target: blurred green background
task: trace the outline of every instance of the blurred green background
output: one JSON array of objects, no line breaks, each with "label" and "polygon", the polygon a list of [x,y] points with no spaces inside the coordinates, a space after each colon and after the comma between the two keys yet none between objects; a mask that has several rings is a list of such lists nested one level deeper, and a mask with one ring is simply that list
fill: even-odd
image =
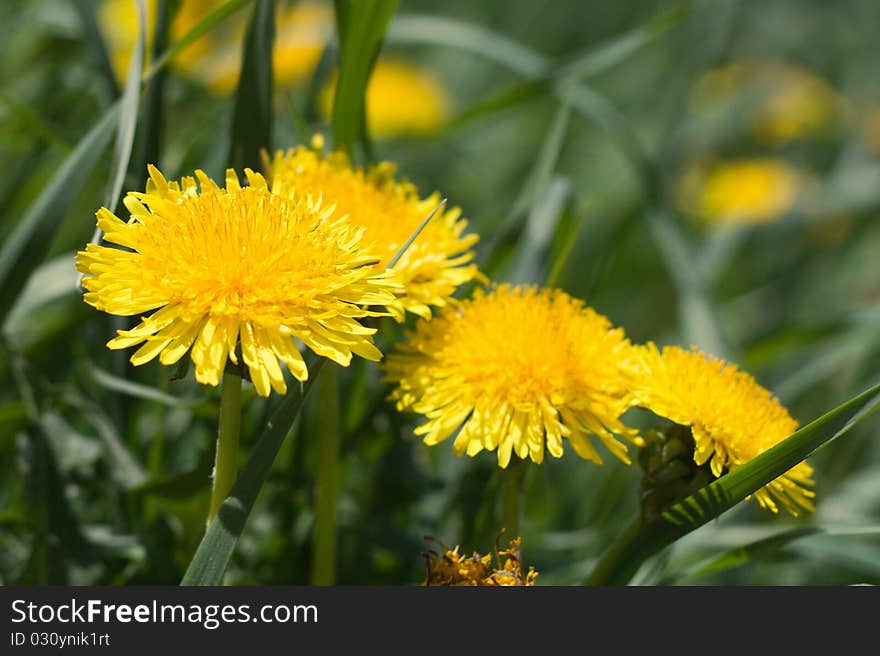
[{"label": "blurred green background", "polygon": [[[877,381],[880,359],[880,50],[873,28],[880,20],[880,5],[871,0],[534,2],[400,0],[379,60],[397,63],[367,97],[374,155],[391,161],[426,194],[439,189],[479,233],[478,262],[490,279],[558,285],[624,327],[632,340],[695,345],[736,362],[773,391],[803,425]],[[116,122],[105,122],[92,166],[82,166],[50,207],[34,207],[60,169],[121,92],[137,26],[133,1],[35,0],[0,4],[5,56],[0,61],[0,203],[2,347],[0,372],[0,581],[4,584],[177,584],[205,530],[219,393],[154,362],[136,369],[103,345],[122,323],[83,304],[72,257],[93,236],[95,212],[111,195]],[[360,362],[342,372],[338,583],[416,585],[424,578],[425,534],[482,554],[495,545],[499,481],[494,453],[455,459],[449,442],[428,448],[411,433],[419,418],[395,413],[375,364]],[[817,513],[795,520],[745,502],[646,563],[635,583],[818,585],[880,582],[880,424],[875,416],[815,456]],[[147,161],[176,178],[200,168],[219,177],[230,149],[238,62],[251,5],[245,5],[173,61],[143,97],[123,191],[143,188]],[[538,584],[576,584],[638,510],[639,469],[608,458],[600,468],[567,451],[563,458],[528,467],[522,528],[524,560],[539,570]],[[313,398],[285,443],[242,536],[225,580],[232,584],[306,584],[310,573],[318,412]],[[335,53],[332,4],[279,2],[275,60],[273,147],[286,148],[328,131],[327,106]],[[701,559],[794,527],[820,526],[827,531],[750,555],[735,567],[688,578]],[[257,398],[245,387],[241,461],[278,400]],[[166,2],[173,42],[218,2]],[[36,222],[26,248],[8,257],[26,221]],[[402,332],[389,322],[377,338],[384,352]]]}]

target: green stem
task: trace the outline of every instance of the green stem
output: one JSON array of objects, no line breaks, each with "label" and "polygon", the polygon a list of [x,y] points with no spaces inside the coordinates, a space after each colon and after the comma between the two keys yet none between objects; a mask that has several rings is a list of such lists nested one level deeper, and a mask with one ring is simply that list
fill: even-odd
[{"label": "green stem", "polygon": [[335,584],[337,530],[336,511],[338,487],[338,463],[340,447],[339,368],[333,368],[324,373],[318,382],[318,407],[319,411],[318,448],[318,459],[316,476],[315,525],[313,544],[312,585],[331,585]]},{"label": "green stem", "polygon": [[645,553],[640,547],[639,539],[644,523],[640,515],[618,537],[601,558],[585,581],[584,585],[597,586],[626,585],[641,564],[652,553]]},{"label": "green stem", "polygon": [[514,456],[507,468],[501,471],[502,478],[501,485],[502,489],[501,508],[501,527],[505,529],[508,539],[520,536],[520,521],[522,513],[522,506],[523,488],[525,473],[525,462]]},{"label": "green stem", "polygon": [[221,504],[227,496],[236,479],[237,471],[236,465],[239,441],[241,406],[241,392],[242,378],[236,374],[227,372],[223,376],[221,388],[221,401],[219,417],[219,425],[212,492],[208,520],[209,526]]}]

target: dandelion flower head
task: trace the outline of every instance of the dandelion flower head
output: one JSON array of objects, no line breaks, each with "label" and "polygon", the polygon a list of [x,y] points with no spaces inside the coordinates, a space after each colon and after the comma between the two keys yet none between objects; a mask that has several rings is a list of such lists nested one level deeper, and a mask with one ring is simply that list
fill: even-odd
[{"label": "dandelion flower head", "polygon": [[[286,152],[277,152],[270,166],[272,179],[299,192],[315,193],[320,190],[325,201],[334,203],[338,214],[347,216],[353,224],[364,229],[364,239],[373,244],[384,265],[388,264],[430,213],[436,209],[442,198],[437,192],[422,199],[412,183],[395,180],[396,167],[387,161],[367,169],[353,167],[345,153],[338,151],[323,155],[322,140],[318,136],[310,147],[301,146]],[[459,286],[481,276],[473,261],[474,254],[471,248],[479,238],[476,234],[466,234],[467,221],[461,217],[460,208],[444,208],[436,214],[393,267],[405,290],[399,302],[405,310],[424,317],[430,316],[432,307],[444,307]]]},{"label": "dandelion flower head", "polygon": [[506,468],[513,454],[541,463],[546,449],[556,458],[562,455],[564,437],[581,457],[601,464],[601,457],[587,436],[595,434],[612,454],[628,463],[627,448],[614,434],[641,444],[635,430],[626,427],[619,418],[631,404],[625,377],[625,363],[632,348],[622,329],[613,327],[608,319],[562,291],[501,284],[485,294],[479,289],[471,299],[445,309],[431,320],[420,320],[406,342],[385,360],[386,379],[397,384],[391,395],[400,410],[424,414],[428,420],[415,430],[431,446],[459,431],[453,445],[456,455],[466,453],[472,457],[483,450],[497,450],[499,467]]},{"label": "dandelion flower head", "polygon": [[[707,464],[716,478],[735,469],[791,435],[798,427],[797,423],[773,395],[755,381],[753,377],[727,362],[694,349],[690,351],[674,346],[659,351],[653,343],[637,348],[637,374],[632,388],[636,404],[679,425],[690,427],[695,442],[694,461],[697,465]],[[794,515],[813,508],[812,467],[804,461],[753,494],[761,506],[776,512],[779,505]]]},{"label": "dandelion flower head", "polygon": [[824,79],[806,68],[781,60],[737,60],[710,71],[699,79],[692,90],[692,105],[699,111],[723,110],[745,116],[752,134],[759,140],[770,145],[782,145],[793,140],[817,136],[831,129],[842,114],[843,108],[840,96]]},{"label": "dandelion flower head", "polygon": [[699,216],[701,220],[713,224],[749,224],[766,223],[781,217],[794,207],[804,179],[802,174],[783,160],[772,158],[751,158],[730,161],[703,168],[696,167],[686,174],[682,182],[681,192],[682,200],[688,211]]},{"label": "dandelion flower head", "polygon": [[[446,87],[438,77],[420,66],[397,58],[381,57],[377,61],[367,86],[365,98],[367,129],[374,138],[389,138],[397,136],[417,136],[430,134],[438,130],[449,118],[451,103]],[[324,118],[328,118],[332,113],[337,78],[334,74],[323,89],[318,99],[318,110]]]},{"label": "dandelion flower head", "polygon": [[[334,30],[333,13],[329,3],[306,0],[295,2],[278,2],[276,6],[274,47],[272,55],[274,83],[280,86],[302,83],[312,74],[323,50]],[[188,77],[200,82],[220,96],[234,91],[240,76],[241,60],[240,45],[245,37],[248,12],[244,10],[231,16],[196,40],[174,58],[173,67]],[[135,1],[131,0],[103,0],[99,14],[100,26],[109,46],[112,65],[118,79],[125,79],[138,31],[138,18]],[[176,42],[197,25],[200,20],[223,4],[225,0],[180,0],[170,27],[170,42]],[[146,0],[148,53],[153,43],[153,29],[157,16],[158,0]]]},{"label": "dandelion flower head", "polygon": [[376,361],[382,356],[371,340],[375,329],[360,324],[359,319],[384,313],[367,310],[365,306],[391,304],[400,287],[391,274],[377,266],[379,257],[360,249],[363,230],[330,218],[334,210],[314,197],[293,192],[276,183],[271,191],[263,177],[247,169],[248,186],[242,187],[234,171],[227,171],[225,188],[220,188],[201,171],[179,183],[168,181],[152,166],[145,193],[130,192],[123,200],[132,217],[126,223],[104,207],[97,212],[98,225],[104,233],[104,240],[124,248],[91,244],[77,254],[77,269],[84,274],[85,301],[100,310],[123,317],[155,311],[130,330],[122,330],[107,346],[115,350],[142,344],[130,359],[137,366],[158,357],[162,364],[174,364],[190,350],[198,382],[217,386],[229,359],[237,365],[240,353],[257,393],[267,397],[271,388],[282,394],[287,389],[280,362],[300,381],[307,380],[308,370],[294,338],[318,354],[347,367],[353,354]]}]

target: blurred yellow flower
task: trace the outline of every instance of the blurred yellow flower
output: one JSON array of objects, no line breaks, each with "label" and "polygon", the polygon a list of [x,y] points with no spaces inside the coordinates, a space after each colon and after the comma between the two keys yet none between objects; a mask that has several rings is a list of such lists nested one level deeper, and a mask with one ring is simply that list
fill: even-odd
[{"label": "blurred yellow flower", "polygon": [[473,456],[483,450],[497,450],[499,467],[506,468],[513,454],[541,463],[546,449],[557,459],[563,452],[563,438],[567,438],[580,457],[599,463],[603,461],[587,436],[593,434],[617,457],[628,464],[627,447],[615,438],[615,433],[640,444],[636,430],[625,427],[619,418],[631,405],[623,368],[632,348],[622,329],[613,328],[609,320],[560,290],[500,285],[486,293],[479,289],[472,299],[444,309],[431,320],[420,320],[402,345],[384,361],[385,379],[397,384],[391,395],[399,410],[424,414],[428,420],[414,431],[429,445],[437,444],[458,431],[453,452]]},{"label": "blurred yellow flower", "polygon": [[770,222],[781,217],[794,207],[804,178],[802,174],[783,160],[774,158],[752,158],[723,162],[708,166],[695,166],[683,176],[680,190],[681,202],[686,212],[697,215],[702,221],[715,224],[749,224]]},{"label": "blurred yellow flower", "polygon": [[[437,192],[422,199],[411,182],[395,180],[395,166],[387,161],[366,170],[352,166],[348,157],[339,151],[324,155],[321,150],[322,142],[318,138],[311,148],[304,146],[275,154],[270,167],[272,180],[286,187],[294,187],[300,193],[322,196],[325,202],[335,204],[337,215],[346,215],[352,223],[364,229],[364,238],[379,256],[383,265],[388,263],[428,215],[437,207],[442,199]],[[404,309],[424,317],[431,316],[431,306],[443,308],[460,285],[480,277],[471,248],[479,238],[474,234],[465,234],[467,224],[458,208],[444,209],[435,215],[395,265],[395,272],[404,285],[405,292],[398,302]]]},{"label": "blurred yellow flower", "polygon": [[834,89],[824,80],[809,70],[789,63],[771,60],[743,60],[731,63],[708,72],[695,83],[692,95],[693,106],[699,111],[718,109],[731,110],[744,114],[753,133],[757,138],[772,144],[782,144],[797,138],[816,136],[832,126],[840,112],[842,101]]},{"label": "blurred yellow flower", "polygon": [[[381,57],[376,63],[368,84],[366,96],[367,129],[372,137],[383,138],[404,135],[420,135],[429,134],[440,128],[448,118],[450,111],[450,100],[446,89],[440,79],[426,70],[404,61]],[[324,118],[329,117],[332,112],[336,81],[335,75],[325,87],[319,97],[319,111]]]},{"label": "blurred yellow flower", "polygon": [[[314,2],[298,2],[293,5],[279,2],[277,6],[275,33],[273,49],[273,78],[275,84],[282,87],[302,83],[312,75],[327,42],[332,36],[335,28],[333,13],[328,5]],[[244,27],[242,23],[241,34],[235,41],[228,38],[223,42],[216,44],[214,56],[207,59],[194,74],[219,95],[224,95],[233,91],[238,83],[241,60],[240,48],[235,45],[241,43]]]},{"label": "blurred yellow flower", "polygon": [[[138,33],[138,16],[136,4],[133,0],[103,0],[98,13],[98,21],[108,49],[113,70],[119,80],[124,80],[128,73],[128,69]],[[220,0],[181,0],[178,10],[170,27],[170,43],[178,40],[194,27],[203,16],[221,4]],[[203,37],[188,46],[176,56],[172,63],[175,68],[186,70],[195,61],[199,61],[210,54],[212,46],[209,38]],[[158,3],[154,0],[146,0],[146,44],[145,63],[149,62],[154,36],[154,29],[157,16]]]},{"label": "blurred yellow flower", "polygon": [[[333,13],[328,4],[311,1],[293,3],[277,2],[276,31],[273,53],[273,72],[275,83],[280,86],[301,83],[311,75],[324,47],[334,30]],[[241,49],[249,12],[245,10],[234,14],[185,49],[185,56],[179,55],[172,61],[175,69],[207,86],[217,94],[224,95],[234,90],[238,81],[242,56]],[[134,0],[103,0],[99,20],[108,45],[114,70],[120,79],[124,79],[137,35],[137,16]],[[171,26],[171,43],[182,37],[210,12],[223,4],[223,0],[181,0]],[[154,0],[147,0],[148,16],[148,43],[152,43],[157,4]]]},{"label": "blurred yellow flower", "polygon": [[279,361],[301,382],[309,376],[294,337],[318,354],[347,367],[353,353],[374,361],[382,356],[371,340],[375,329],[362,326],[357,319],[380,314],[364,307],[391,303],[399,286],[385,270],[377,267],[379,257],[359,249],[363,231],[342,219],[331,220],[332,208],[322,208],[319,201],[275,184],[271,191],[263,177],[247,169],[248,186],[242,188],[234,171],[227,171],[225,189],[219,187],[202,172],[179,182],[169,182],[152,165],[145,193],[130,192],[124,200],[132,219],[125,223],[104,207],[96,213],[106,241],[124,248],[91,244],[77,254],[77,269],[84,275],[85,301],[100,310],[117,315],[137,315],[157,309],[132,330],[122,330],[107,346],[119,350],[145,342],[130,358],[135,366],[157,358],[165,365],[176,363],[190,349],[198,382],[217,386],[228,360],[238,364],[237,346],[257,393],[267,397],[272,389],[281,394],[287,389]]},{"label": "blurred yellow flower", "polygon": [[[691,430],[695,444],[693,459],[698,466],[707,465],[716,478],[735,469],[791,435],[799,426],[776,398],[749,375],[732,364],[694,349],[688,351],[678,347],[665,347],[661,353],[653,343],[636,348],[637,362],[632,390],[635,404]],[[776,512],[778,505],[794,515],[813,510],[812,467],[805,460],[755,493],[760,506]]]},{"label": "blurred yellow flower", "polygon": [[538,574],[531,565],[528,572],[524,572],[521,557],[521,538],[516,538],[510,541],[507,549],[496,552],[498,565],[494,568],[492,553],[483,556],[475,552],[469,558],[458,554],[459,546],[451,550],[438,541],[443,551],[442,555],[433,550],[425,553],[426,563],[426,576],[423,586],[534,586]]}]

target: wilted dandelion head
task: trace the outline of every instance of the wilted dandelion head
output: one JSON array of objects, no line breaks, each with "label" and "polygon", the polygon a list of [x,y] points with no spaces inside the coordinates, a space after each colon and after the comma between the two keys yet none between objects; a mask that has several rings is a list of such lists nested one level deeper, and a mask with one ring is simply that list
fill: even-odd
[{"label": "wilted dandelion head", "polygon": [[[319,137],[310,148],[303,146],[284,152],[277,152],[271,164],[272,180],[300,193],[322,193],[324,200],[336,204],[336,215],[347,215],[351,223],[364,229],[364,241],[372,244],[384,265],[390,261],[424,220],[440,204],[441,196],[436,193],[422,199],[413,185],[408,182],[395,180],[395,166],[387,161],[365,170],[351,165],[349,158],[341,152],[323,155]],[[432,307],[444,307],[459,286],[479,276],[471,248],[478,239],[476,234],[465,234],[467,224],[458,208],[443,209],[435,215],[393,268],[404,285],[404,295],[398,300],[405,309],[421,316],[430,316]]]},{"label": "wilted dandelion head", "polygon": [[378,256],[360,250],[362,230],[341,219],[331,220],[333,206],[322,206],[315,196],[287,193],[279,186],[271,192],[262,176],[247,170],[249,186],[241,187],[235,173],[228,170],[225,189],[220,188],[202,172],[179,182],[169,182],[152,166],[145,193],[129,192],[124,201],[132,217],[125,223],[104,207],[96,215],[105,240],[124,248],[90,244],[77,255],[77,269],[84,275],[85,301],[100,310],[117,315],[136,315],[156,310],[132,330],[122,330],[107,346],[116,350],[144,343],[130,359],[137,366],[158,357],[164,365],[176,363],[190,348],[198,382],[217,386],[228,360],[238,364],[237,345],[258,394],[267,396],[271,388],[282,394],[287,389],[279,361],[300,381],[309,375],[294,337],[318,354],[348,366],[353,353],[375,361],[382,356],[371,341],[375,329],[362,326],[357,319],[378,315],[363,306],[391,304],[400,285],[377,264]]},{"label": "wilted dandelion head", "polygon": [[682,201],[688,211],[696,214],[705,222],[715,224],[750,224],[770,222],[783,216],[795,205],[803,180],[802,174],[783,160],[772,158],[755,158],[729,161],[705,168],[695,167],[683,178],[681,191]]},{"label": "wilted dandelion head", "polygon": [[[437,76],[413,63],[391,58],[380,58],[373,69],[366,91],[366,109],[367,127],[370,134],[377,138],[412,135],[416,136],[429,134],[439,129],[449,117],[451,103],[447,89]],[[318,100],[319,110],[326,119],[332,112],[336,81],[335,75],[323,89]]]},{"label": "wilted dandelion head", "polygon": [[[678,347],[665,347],[661,353],[652,342],[643,347],[637,347],[637,374],[632,388],[636,404],[691,430],[695,445],[693,457],[697,465],[707,464],[715,478],[735,469],[791,435],[799,426],[776,398],[749,375],[732,364],[694,349],[688,351]],[[812,468],[805,460],[754,494],[761,506],[776,512],[778,504],[794,515],[813,509]]]},{"label": "wilted dandelion head", "polygon": [[533,586],[538,574],[531,565],[526,573],[522,563],[520,547],[522,538],[513,538],[505,550],[496,550],[497,565],[493,565],[493,554],[483,556],[475,552],[469,557],[460,555],[458,546],[451,550],[437,540],[444,553],[440,554],[433,550],[423,554],[426,560],[426,576],[423,586]]},{"label": "wilted dandelion head", "polygon": [[623,367],[632,349],[622,329],[613,327],[608,319],[561,291],[528,287],[514,287],[504,284],[486,293],[478,290],[473,299],[445,309],[431,320],[420,320],[406,342],[385,363],[386,379],[397,384],[391,395],[400,410],[423,413],[428,421],[415,429],[428,445],[438,444],[459,430],[453,445],[455,453],[473,456],[483,450],[497,450],[498,464],[504,469],[513,454],[541,463],[546,449],[555,457],[561,457],[565,437],[581,457],[601,464],[601,458],[587,436],[593,434],[617,457],[629,463],[626,446],[615,438],[615,433],[638,443],[636,432],[624,426],[619,418],[630,405]]}]

